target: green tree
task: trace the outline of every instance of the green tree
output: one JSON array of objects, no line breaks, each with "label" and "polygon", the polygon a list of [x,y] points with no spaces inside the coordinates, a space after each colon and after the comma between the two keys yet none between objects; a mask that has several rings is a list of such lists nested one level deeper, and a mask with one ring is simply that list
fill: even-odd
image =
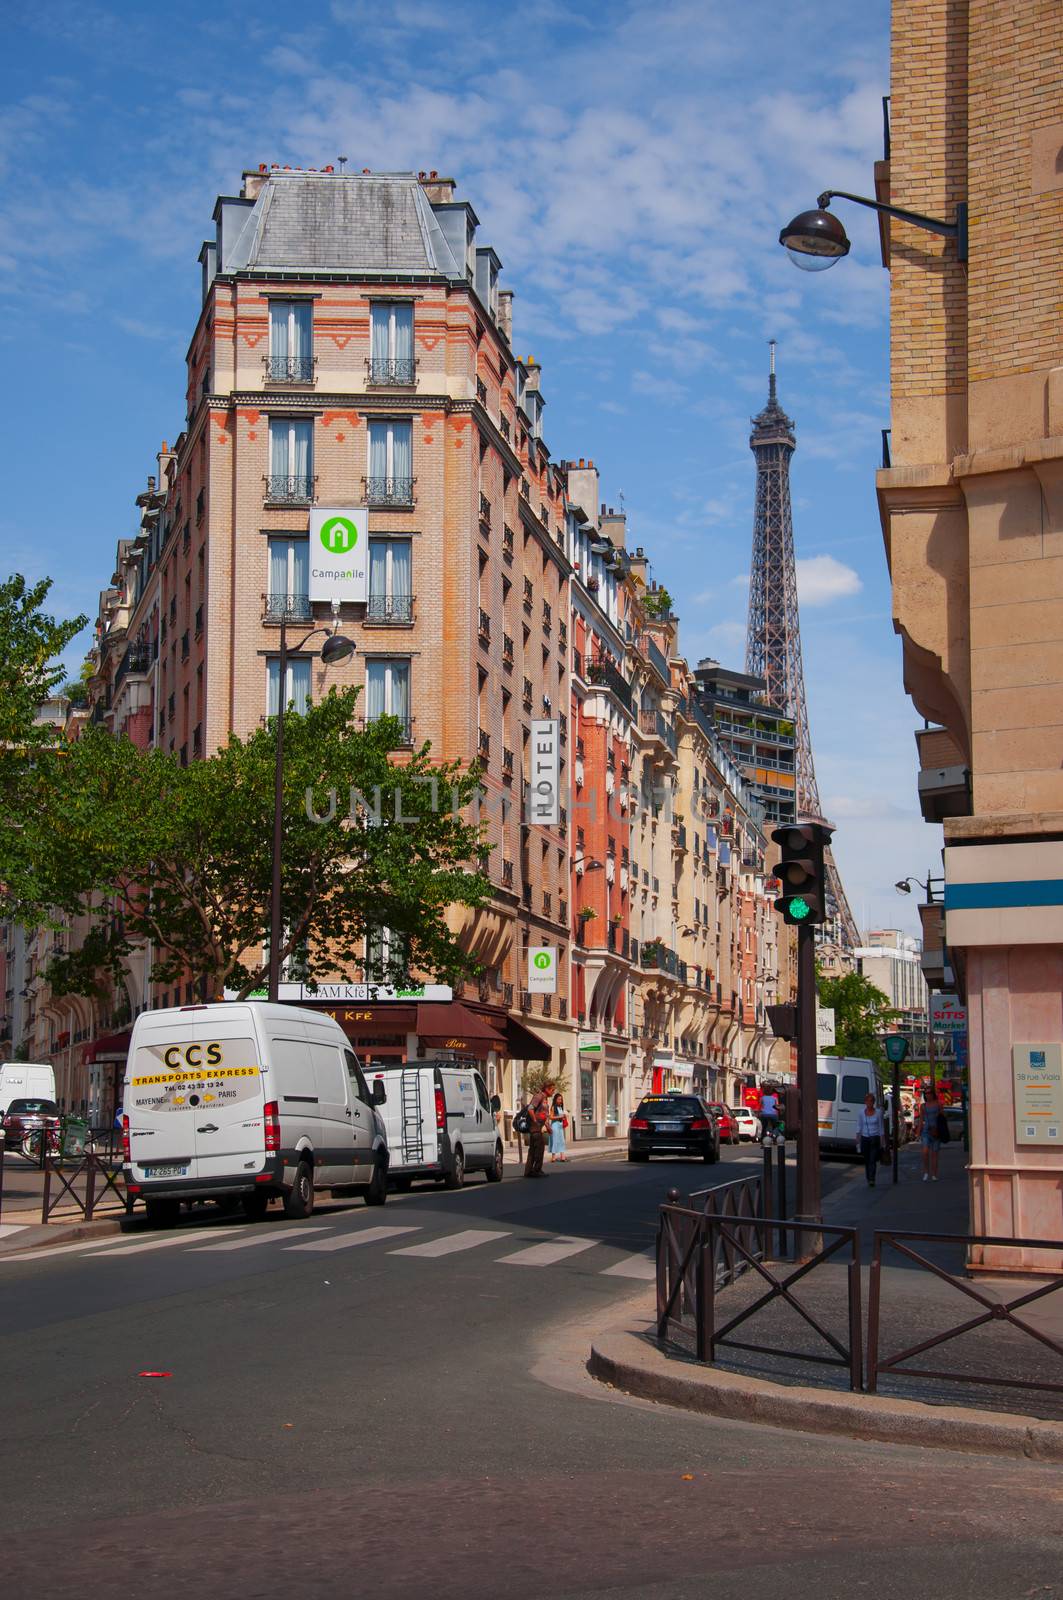
[{"label": "green tree", "polygon": [[42,609],[52,585],[48,578],[31,585],[18,573],[0,582],[0,881],[5,915],[11,894],[24,886],[27,868],[23,830],[25,818],[38,808],[42,765],[49,766],[62,736],[53,725],[38,721],[40,708],[66,676],[58,657],[87,622],[85,615],[59,622]]},{"label": "green tree", "polygon": [[[151,941],[153,980],[161,984],[201,977],[212,997],[229,988],[244,996],[264,983],[268,958],[262,949],[270,912],[275,731],[272,723],[186,767],[162,750],[145,751],[99,727],[88,727],[52,771],[46,810],[28,830],[34,865],[33,900],[24,910],[39,917],[51,905],[72,916],[94,913],[94,926],[79,949],[54,960],[47,976],[58,993],[108,993],[134,944]],[[331,693],[303,715],[286,714],[283,859],[284,959],[293,953],[313,972],[352,978],[363,967],[365,938],[386,927],[392,935],[375,957],[374,981],[403,984],[416,970],[454,981],[476,969],[446,921],[449,906],[482,904],[488,882],[469,865],[481,845],[480,828],[465,815],[478,789],[477,770],[432,762],[428,746],[396,763],[392,758],[402,734],[395,718],[383,718],[361,731],[352,726],[357,690]]]},{"label": "green tree", "polygon": [[817,988],[820,1007],[835,1010],[836,1044],[823,1053],[869,1059],[884,1066],[886,1059],[879,1037],[899,1014],[890,1006],[888,997],[861,974],[852,972],[833,978],[817,974]]},{"label": "green tree", "polygon": [[664,620],[672,614],[673,599],[668,590],[662,587],[657,589],[648,590],[641,596],[643,609],[649,617]]}]

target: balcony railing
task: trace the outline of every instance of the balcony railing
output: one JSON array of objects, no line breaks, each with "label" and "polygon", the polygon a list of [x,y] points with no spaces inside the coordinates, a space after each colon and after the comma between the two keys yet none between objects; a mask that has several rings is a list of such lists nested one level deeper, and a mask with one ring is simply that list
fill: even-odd
[{"label": "balcony railing", "polygon": [[377,508],[405,508],[413,505],[414,477],[392,477],[370,476],[365,479],[367,504]]},{"label": "balcony railing", "polygon": [[478,751],[480,756],[486,760],[490,754],[490,737],[489,733],[482,729],[478,729]]},{"label": "balcony railing", "polygon": [[515,761],[514,752],[510,749],[504,747],[502,755],[502,769],[504,775],[512,776],[514,771]]},{"label": "balcony railing", "polygon": [[413,594],[369,594],[365,621],[382,625],[395,625],[411,623],[413,619],[414,598]]},{"label": "balcony railing", "polygon": [[677,748],[676,731],[660,711],[652,710],[641,710],[639,716],[639,724],[642,732],[659,739],[675,755]]},{"label": "balcony railing", "polygon": [[504,558],[511,560],[513,556],[515,541],[513,529],[507,524],[503,524],[502,538],[503,554]]},{"label": "balcony railing", "polygon": [[509,421],[506,417],[502,416],[499,421],[499,427],[502,434],[503,438],[509,441],[511,437],[511,426]]},{"label": "balcony railing", "polygon": [[269,474],[266,479],[266,497],[269,502],[279,505],[307,505],[312,499],[314,478],[308,475],[285,475]]},{"label": "balcony railing", "polygon": [[523,581],[523,605],[526,610],[531,611],[534,598],[534,588],[530,578],[525,577]]},{"label": "balcony railing", "polygon": [[275,382],[305,384],[312,383],[314,379],[316,358],[312,356],[279,356],[271,355],[266,358],[266,381]]},{"label": "balcony railing", "polygon": [[479,608],[478,631],[481,638],[489,641],[491,633],[491,620],[490,615],[483,607]]},{"label": "balcony railing", "polygon": [[630,684],[613,662],[605,658],[601,658],[586,665],[586,676],[589,682],[609,689],[629,711],[632,707],[632,690]]},{"label": "balcony railing", "polygon": [[269,623],[295,621],[304,622],[312,619],[312,611],[308,595],[303,594],[272,593],[265,595],[263,621]]},{"label": "balcony railing", "polygon": [[479,519],[482,524],[489,528],[491,524],[491,502],[487,495],[480,493],[479,498]]},{"label": "balcony railing", "polygon": [[514,878],[514,865],[512,860],[503,860],[501,870],[501,881],[503,886],[509,888],[513,888]]},{"label": "balcony railing", "polygon": [[533,688],[532,681],[527,678],[523,678],[522,695],[523,703],[526,709],[530,709],[533,703]]},{"label": "balcony railing", "polygon": [[149,669],[152,659],[151,644],[136,642],[128,645],[115,672],[114,681],[115,691],[128,673],[143,674]]},{"label": "balcony railing", "polygon": [[504,664],[512,666],[514,659],[514,640],[509,636],[504,634],[502,652]]},{"label": "balcony railing", "polygon": [[366,717],[365,726],[369,726],[374,722],[386,719],[398,725],[398,741],[400,745],[409,746],[413,744],[413,717],[404,717],[392,712],[385,712],[376,717]]},{"label": "balcony railing", "polygon": [[370,358],[367,363],[369,385],[398,387],[413,387],[416,380],[416,360],[412,358]]},{"label": "balcony railing", "polygon": [[650,941],[643,943],[641,950],[641,966],[646,969],[655,969],[666,972],[674,976],[679,976],[680,963],[675,951],[658,943]]}]

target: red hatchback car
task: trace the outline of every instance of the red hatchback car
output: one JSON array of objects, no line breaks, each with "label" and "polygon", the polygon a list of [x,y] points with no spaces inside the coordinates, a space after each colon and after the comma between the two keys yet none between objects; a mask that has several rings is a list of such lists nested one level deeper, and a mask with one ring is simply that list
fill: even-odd
[{"label": "red hatchback car", "polygon": [[5,1139],[5,1148],[9,1151],[20,1150],[28,1136],[38,1135],[34,1141],[35,1153],[39,1152],[39,1130],[43,1128],[47,1130],[47,1154],[58,1155],[60,1140],[60,1117],[58,1105],[53,1101],[41,1098],[15,1098],[10,1102],[2,1123]]},{"label": "red hatchback car", "polygon": [[737,1121],[730,1109],[722,1103],[710,1103],[710,1108],[717,1123],[721,1141],[737,1145],[740,1141],[740,1133]]}]

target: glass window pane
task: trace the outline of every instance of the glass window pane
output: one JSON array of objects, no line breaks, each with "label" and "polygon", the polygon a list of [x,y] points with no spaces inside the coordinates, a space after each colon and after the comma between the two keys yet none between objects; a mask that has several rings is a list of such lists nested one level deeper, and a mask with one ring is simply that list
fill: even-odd
[{"label": "glass window pane", "polygon": [[288,697],[296,712],[300,714],[305,714],[311,690],[311,663],[309,659],[298,659],[289,663],[289,680]]},{"label": "glass window pane", "polygon": [[386,478],[388,474],[387,461],[388,423],[379,421],[369,421],[369,476],[373,478]]},{"label": "glass window pane", "polygon": [[837,1098],[837,1074],[820,1071],[817,1075],[817,1098],[832,1101]]},{"label": "glass window pane", "polygon": [[312,336],[312,320],[313,308],[310,302],[297,302],[292,305],[291,328],[291,356],[305,359],[311,354]]},{"label": "glass window pane", "polygon": [[290,302],[274,300],[270,302],[270,354],[275,361],[282,362],[289,356],[289,324]]},{"label": "glass window pane", "polygon": [[412,475],[412,424],[407,421],[392,423],[392,434],[393,476],[397,479],[409,479]]},{"label": "glass window pane", "polygon": [[862,1105],[866,1096],[870,1091],[870,1086],[867,1078],[861,1075],[843,1074],[842,1081],[841,1099],[843,1103]]},{"label": "glass window pane", "polygon": [[388,593],[387,555],[389,540],[370,540],[369,547],[370,566],[369,571],[369,592],[372,597],[385,597]]},{"label": "glass window pane", "polygon": [[292,545],[291,541],[280,539],[270,539],[269,544],[269,594],[280,596],[287,595],[291,592],[289,585],[290,575],[290,556]]},{"label": "glass window pane", "polygon": [[381,661],[368,661],[366,668],[366,716],[368,720],[374,720],[384,713],[385,707],[386,675],[387,662]]},{"label": "glass window pane", "polygon": [[287,419],[272,419],[269,426],[270,438],[270,473],[275,476],[287,477],[291,470],[289,463],[289,424]]},{"label": "glass window pane", "polygon": [[394,540],[390,542],[391,566],[391,593],[395,596],[409,597],[412,592],[411,577],[412,557],[410,540]]},{"label": "glass window pane", "polygon": [[389,352],[389,320],[390,307],[385,304],[373,304],[371,308],[371,358],[374,362],[387,360]]},{"label": "glass window pane", "polygon": [[412,359],[413,353],[413,305],[394,305],[394,356],[397,361],[404,361]]}]

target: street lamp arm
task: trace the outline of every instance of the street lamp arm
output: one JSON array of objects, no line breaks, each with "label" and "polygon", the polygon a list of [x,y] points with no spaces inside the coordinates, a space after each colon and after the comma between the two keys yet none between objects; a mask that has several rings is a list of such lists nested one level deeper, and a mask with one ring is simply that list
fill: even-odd
[{"label": "street lamp arm", "polygon": [[827,209],[834,198],[842,198],[898,219],[929,232],[957,239],[959,260],[967,260],[967,204],[961,202],[956,205],[956,218],[952,223],[936,219],[866,197],[843,191],[828,190],[819,195],[817,203],[821,209]]}]

